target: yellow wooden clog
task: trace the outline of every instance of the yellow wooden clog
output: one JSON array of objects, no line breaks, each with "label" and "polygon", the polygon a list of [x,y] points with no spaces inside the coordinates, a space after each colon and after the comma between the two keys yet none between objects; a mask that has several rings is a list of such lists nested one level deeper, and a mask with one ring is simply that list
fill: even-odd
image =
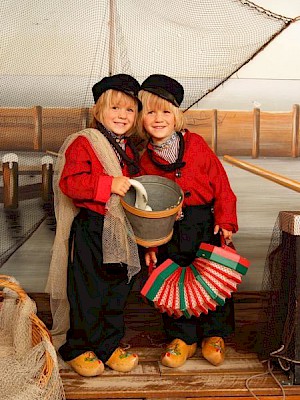
[{"label": "yellow wooden clog", "polygon": [[161,359],[162,364],[167,367],[176,368],[181,366],[185,363],[187,359],[191,357],[195,354],[197,347],[196,343],[190,345],[186,344],[183,340],[179,339],[174,339],[167,347],[165,353],[162,354]]},{"label": "yellow wooden clog", "polygon": [[72,368],[74,371],[81,375],[85,377],[90,377],[97,376],[102,374],[104,370],[104,365],[101,360],[99,360],[97,356],[92,351],[88,351],[67,362]]}]

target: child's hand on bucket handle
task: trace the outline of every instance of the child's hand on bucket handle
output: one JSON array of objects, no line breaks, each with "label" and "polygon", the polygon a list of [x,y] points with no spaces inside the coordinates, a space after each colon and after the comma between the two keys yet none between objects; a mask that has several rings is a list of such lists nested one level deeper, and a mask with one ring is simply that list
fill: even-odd
[{"label": "child's hand on bucket handle", "polygon": [[113,177],[111,188],[111,193],[113,193],[117,194],[121,196],[125,196],[131,185],[129,178],[124,176],[120,176],[118,177]]}]

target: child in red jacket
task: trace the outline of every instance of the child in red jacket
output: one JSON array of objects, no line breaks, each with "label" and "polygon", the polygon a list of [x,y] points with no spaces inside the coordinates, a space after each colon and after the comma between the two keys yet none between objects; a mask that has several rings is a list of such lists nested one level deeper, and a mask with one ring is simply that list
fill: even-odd
[{"label": "child in red jacket", "polygon": [[[142,84],[139,96],[143,105],[138,124],[140,132],[149,139],[148,145],[140,160],[141,174],[159,175],[171,179],[181,186],[184,193],[184,200],[181,218],[175,223],[173,236],[169,243],[158,247],[155,251],[149,249],[146,254],[146,265],[153,263],[157,265],[170,258],[181,266],[187,266],[195,259],[197,251],[201,242],[205,242],[220,246],[220,234],[227,241],[231,241],[233,233],[238,230],[236,211],[236,197],[231,188],[225,171],[217,156],[211,150],[202,137],[183,128],[184,122],[183,114],[179,107],[184,97],[184,90],[181,84],[175,80],[165,75],[151,75]],[[168,337],[172,340],[161,359],[163,365],[170,367],[179,367],[196,352],[197,344],[201,339],[202,355],[215,366],[223,362],[225,349],[224,338],[232,333],[234,324],[233,317],[233,302],[229,298],[223,306],[218,306],[216,311],[211,311],[206,315],[186,319],[184,316],[176,319],[163,313],[164,328]]]},{"label": "child in red jacket", "polygon": [[55,330],[60,323],[60,313],[67,303],[71,312],[63,318],[68,319],[66,341],[58,350],[63,359],[78,373],[84,376],[99,376],[104,370],[104,364],[116,371],[127,372],[133,369],[138,363],[138,356],[122,349],[119,344],[124,334],[124,307],[135,277],[140,269],[139,256],[132,229],[126,218],[120,202],[120,196],[124,196],[130,187],[129,176],[135,176],[139,171],[139,155],[129,137],[134,128],[141,104],[138,98],[139,83],[132,77],[124,73],[104,78],[93,86],[94,106],[92,127],[69,136],[60,150],[57,163],[58,183],[55,196],[57,225],[47,288],[51,295],[51,303],[55,308],[53,316]]}]

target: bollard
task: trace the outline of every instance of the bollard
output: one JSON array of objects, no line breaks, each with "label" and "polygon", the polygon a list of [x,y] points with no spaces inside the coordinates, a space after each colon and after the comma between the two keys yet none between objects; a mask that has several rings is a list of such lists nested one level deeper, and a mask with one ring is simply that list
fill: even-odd
[{"label": "bollard", "polygon": [[253,111],[253,131],[252,150],[252,158],[254,159],[259,158],[260,146],[260,109],[255,107]]},{"label": "bollard", "polygon": [[47,203],[48,202],[52,200],[53,190],[52,182],[53,174],[53,161],[52,157],[48,156],[43,156],[41,162],[42,160],[42,200]]},{"label": "bollard", "polygon": [[18,156],[14,153],[8,153],[3,156],[2,161],[3,175],[4,197],[3,201],[5,209],[18,209]]}]

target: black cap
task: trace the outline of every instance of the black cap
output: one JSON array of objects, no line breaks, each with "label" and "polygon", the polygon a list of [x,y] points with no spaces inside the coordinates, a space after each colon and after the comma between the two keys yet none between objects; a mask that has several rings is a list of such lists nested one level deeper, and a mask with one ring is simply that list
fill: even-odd
[{"label": "black cap", "polygon": [[144,90],[156,95],[170,102],[178,108],[183,100],[184,94],[184,90],[182,85],[176,80],[165,75],[157,74],[153,74],[148,77],[141,85],[141,90]]},{"label": "black cap", "polygon": [[121,91],[130,96],[134,98],[138,102],[138,106],[139,112],[142,108],[142,104],[138,97],[138,93],[140,89],[140,85],[136,79],[129,75],[125,74],[117,74],[111,76],[105,77],[100,81],[93,86],[92,90],[95,103],[96,103],[100,96],[106,91],[110,89]]}]

